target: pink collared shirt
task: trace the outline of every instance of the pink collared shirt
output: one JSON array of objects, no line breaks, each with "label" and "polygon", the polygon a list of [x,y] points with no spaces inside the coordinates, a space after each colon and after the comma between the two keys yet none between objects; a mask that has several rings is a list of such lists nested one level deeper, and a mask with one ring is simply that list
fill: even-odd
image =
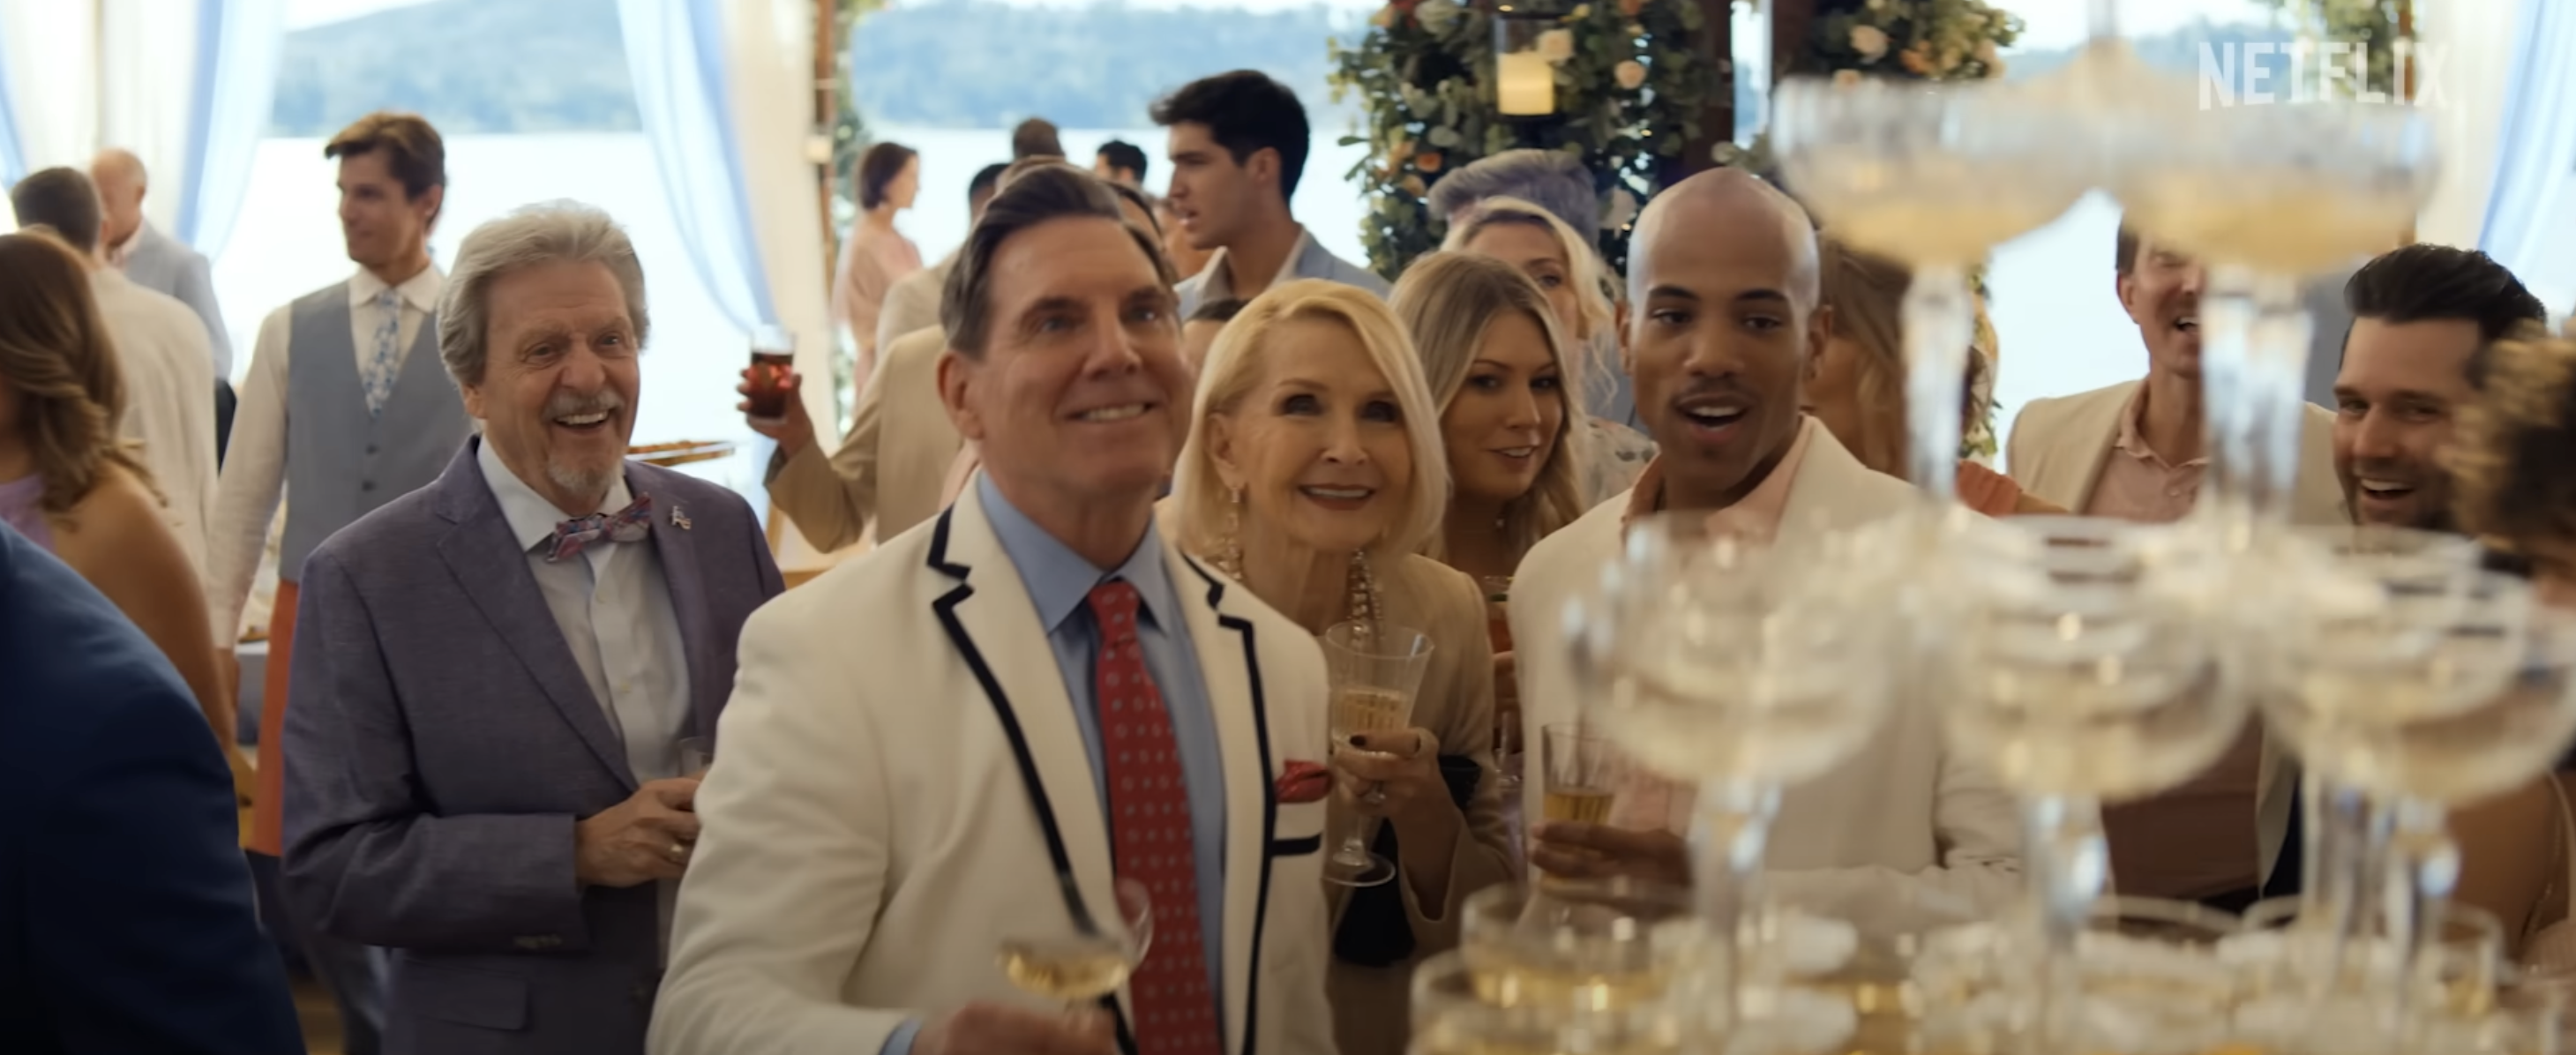
[{"label": "pink collared shirt", "polygon": [[[1777,535],[1790,493],[1813,434],[1821,426],[1812,416],[1804,418],[1789,450],[1759,484],[1735,504],[1709,514],[1709,522],[1721,534],[1757,544],[1769,544]],[[1632,765],[1624,772],[1607,825],[1632,830],[1662,829],[1678,835],[1687,832],[1696,792],[1695,784],[1660,777]],[[1623,529],[1663,509],[1663,455],[1658,455],[1640,475],[1623,516]]]},{"label": "pink collared shirt", "polygon": [[2146,389],[2142,384],[2120,413],[2117,437],[2083,509],[2084,515],[2150,523],[2169,523],[2181,520],[2191,512],[2209,461],[2205,456],[2174,466],[2146,444],[2140,426]]},{"label": "pink collared shirt", "polygon": [[[2207,770],[2180,786],[2150,798],[2104,806],[2103,821],[2119,891],[2126,895],[2195,899],[2241,891],[2258,883],[2257,814],[2262,744],[2260,727],[2250,723],[2232,747]],[[2116,440],[2084,509],[2087,515],[2150,523],[2178,522],[2192,512],[2208,462],[2206,456],[2173,466],[2146,444],[2141,429],[2145,389],[2142,385],[2121,412]]]}]

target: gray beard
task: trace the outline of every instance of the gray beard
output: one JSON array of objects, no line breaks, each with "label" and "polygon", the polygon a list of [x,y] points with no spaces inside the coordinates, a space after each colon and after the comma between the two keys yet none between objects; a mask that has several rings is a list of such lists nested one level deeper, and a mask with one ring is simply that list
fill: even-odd
[{"label": "gray beard", "polygon": [[568,466],[549,460],[546,470],[549,480],[562,490],[575,494],[606,496],[619,466],[613,464],[603,471],[588,471]]}]

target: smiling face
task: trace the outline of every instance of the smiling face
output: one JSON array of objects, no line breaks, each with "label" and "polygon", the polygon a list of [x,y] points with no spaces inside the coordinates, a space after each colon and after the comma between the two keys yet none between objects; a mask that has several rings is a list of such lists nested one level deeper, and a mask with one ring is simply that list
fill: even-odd
[{"label": "smiling face", "polygon": [[995,251],[990,267],[989,338],[980,357],[951,350],[940,362],[941,394],[961,434],[980,443],[984,469],[1024,512],[1049,523],[1049,514],[1068,518],[1105,500],[1151,499],[1170,472],[1186,432],[1192,376],[1180,353],[1172,296],[1148,255],[1118,220],[1084,216],[1048,220],[1014,234]]},{"label": "smiling face", "polygon": [[1352,553],[1379,542],[1402,513],[1414,476],[1409,437],[1398,399],[1352,328],[1338,320],[1301,318],[1280,323],[1260,338],[1261,376],[1230,411],[1210,416],[1208,449],[1224,485],[1243,494],[1245,522],[1279,532],[1296,545],[1321,552]]},{"label": "smiling face", "polygon": [[1442,413],[1441,427],[1457,498],[1499,506],[1527,494],[1556,450],[1565,425],[1567,411],[1560,373],[1544,332],[1536,320],[1519,311],[1497,315],[1487,327],[1462,385]]},{"label": "smiling face", "polygon": [[640,383],[634,327],[621,286],[609,268],[601,263],[557,261],[509,271],[493,279],[488,289],[488,355],[480,381],[460,386],[467,412],[483,422],[483,435],[512,474],[571,516],[595,512],[622,467],[632,430]]},{"label": "smiling face", "polygon": [[1821,351],[1824,329],[1813,325],[1817,292],[1815,243],[1805,221],[1782,211],[1795,208],[1720,171],[1693,179],[1720,177],[1689,195],[1671,195],[1643,225],[1631,282],[1640,295],[1629,329],[1637,406],[1661,452],[1668,508],[1723,508],[1751,492],[1788,451],[1801,425],[1801,378]]},{"label": "smiling face", "polygon": [[2457,412],[2476,396],[2468,377],[2468,365],[2482,342],[2478,323],[2472,320],[2428,320],[2395,324],[2368,318],[2357,320],[2349,334],[2335,388],[2337,407],[2333,447],[2334,464],[2353,515],[2362,523],[2439,530],[2451,529],[2451,480],[2441,461],[2441,452],[2450,442]]},{"label": "smiling face", "polygon": [[1588,322],[1583,316],[1580,296],[1574,285],[1574,272],[1561,243],[1548,231],[1533,224],[1495,221],[1482,228],[1462,247],[1467,251],[1501,260],[1514,266],[1534,281],[1546,296],[1563,332],[1578,341],[1589,339]]},{"label": "smiling face", "polygon": [[2151,238],[2141,237],[2130,273],[2118,277],[2117,290],[2121,303],[2138,328],[2149,355],[2151,370],[2182,378],[2198,379],[2200,372],[2202,341],[2198,310],[2206,281],[2206,269],[2197,261],[2173,249],[2160,246]]}]

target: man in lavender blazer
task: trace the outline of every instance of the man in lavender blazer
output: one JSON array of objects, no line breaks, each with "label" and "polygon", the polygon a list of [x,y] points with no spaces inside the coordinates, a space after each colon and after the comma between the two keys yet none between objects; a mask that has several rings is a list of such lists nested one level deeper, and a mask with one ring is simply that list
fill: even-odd
[{"label": "man in lavender blazer", "polygon": [[624,459],[638,390],[638,356],[649,328],[641,270],[627,236],[603,212],[566,204],[535,207],[484,225],[463,242],[439,315],[441,357],[482,429],[436,481],[365,516],[318,547],[305,565],[284,737],[284,880],[288,897],[327,934],[392,950],[384,1034],[387,1055],[641,1052],[662,970],[670,906],[697,837],[694,790],[734,676],[735,645],[748,614],[783,589],[760,528],[742,499],[707,482]]}]

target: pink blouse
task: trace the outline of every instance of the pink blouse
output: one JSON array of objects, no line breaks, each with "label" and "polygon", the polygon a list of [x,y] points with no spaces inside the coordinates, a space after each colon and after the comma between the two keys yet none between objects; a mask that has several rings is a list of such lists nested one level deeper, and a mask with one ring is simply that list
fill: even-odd
[{"label": "pink blouse", "polygon": [[844,239],[830,305],[833,316],[848,329],[858,350],[854,372],[857,385],[862,388],[874,369],[877,322],[886,295],[895,282],[924,268],[917,246],[898,232],[872,230],[862,217]]}]

